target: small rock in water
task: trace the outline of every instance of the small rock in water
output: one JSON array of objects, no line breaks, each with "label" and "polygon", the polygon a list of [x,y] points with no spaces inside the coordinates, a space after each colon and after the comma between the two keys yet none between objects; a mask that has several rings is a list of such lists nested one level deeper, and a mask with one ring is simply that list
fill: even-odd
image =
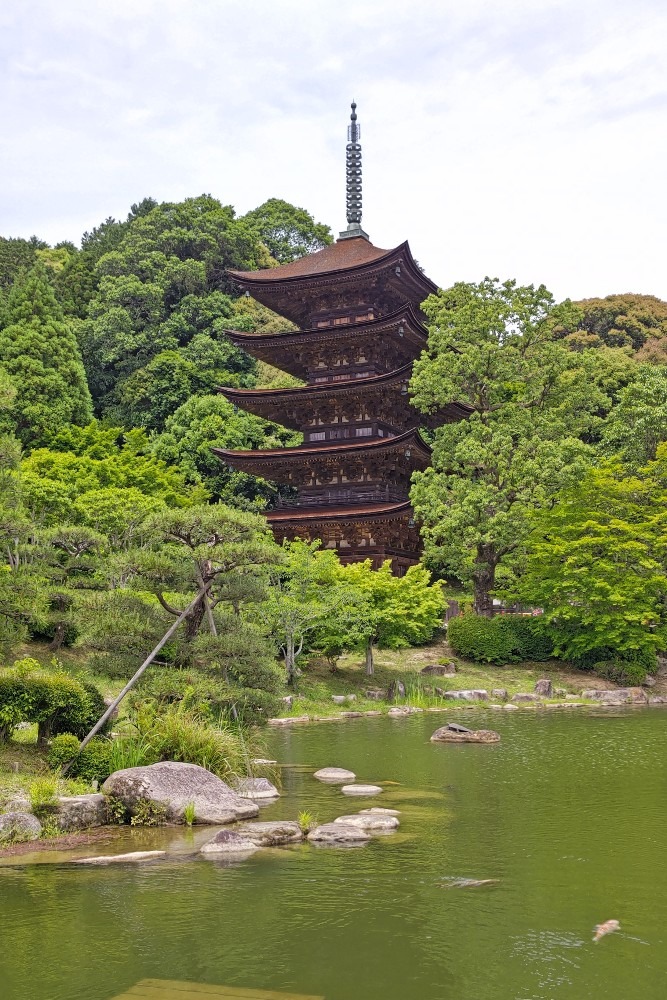
[{"label": "small rock in water", "polygon": [[381,815],[394,816],[396,817],[401,815],[400,811],[395,809],[379,807],[371,807],[359,811],[359,815]]},{"label": "small rock in water", "polygon": [[500,736],[497,732],[489,730],[466,730],[462,731],[453,729],[448,726],[444,726],[434,732],[431,738],[431,742],[468,743],[478,743],[485,744],[496,743],[500,741]]},{"label": "small rock in water", "polygon": [[166,856],[166,851],[162,850],[130,852],[124,854],[105,856],[95,856],[79,859],[75,859],[73,863],[78,864],[103,865],[117,863],[135,863],[154,860],[158,858]]},{"label": "small rock in water", "polygon": [[620,929],[620,922],[615,919],[611,919],[595,926],[593,941],[597,942],[604,936]]},{"label": "small rock in water", "polygon": [[552,697],[553,689],[551,680],[547,678],[542,678],[536,682],[534,690],[538,696],[548,698]]},{"label": "small rock in water", "polygon": [[321,825],[310,832],[307,837],[308,841],[322,845],[337,846],[360,845],[370,841],[370,835],[358,826],[336,822]]},{"label": "small rock in water", "polygon": [[297,821],[266,821],[244,823],[238,826],[235,832],[242,836],[247,838],[258,846],[263,847],[277,846],[282,844],[293,843],[301,841],[304,835]]},{"label": "small rock in water", "polygon": [[261,777],[259,778],[247,778],[239,779],[236,785],[236,790],[241,797],[254,800],[272,798],[277,798],[280,794],[279,790],[270,782],[265,778]]},{"label": "small rock in water", "polygon": [[325,767],[315,772],[314,777],[323,782],[335,784],[337,783],[342,784],[356,779],[355,773],[349,770],[337,767]]},{"label": "small rock in water", "polygon": [[392,832],[400,826],[399,821],[397,817],[388,815],[364,813],[360,813],[351,815],[344,815],[336,818],[333,823],[357,826],[368,833],[387,833]]},{"label": "small rock in water", "polygon": [[220,831],[209,841],[204,844],[199,852],[206,855],[225,854],[249,854],[259,849],[259,845],[254,840],[228,829]]},{"label": "small rock in water", "polygon": [[341,790],[343,794],[353,796],[372,796],[381,793],[382,789],[380,786],[368,784],[357,784],[355,785],[346,785],[342,786]]}]

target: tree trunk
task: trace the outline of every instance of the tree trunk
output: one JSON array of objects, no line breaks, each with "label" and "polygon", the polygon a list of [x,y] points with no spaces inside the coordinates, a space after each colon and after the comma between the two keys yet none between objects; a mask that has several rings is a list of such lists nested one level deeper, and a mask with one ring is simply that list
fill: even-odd
[{"label": "tree trunk", "polygon": [[373,639],[371,636],[367,641],[365,649],[365,672],[367,676],[372,676],[374,672],[374,660]]},{"label": "tree trunk", "polygon": [[493,545],[479,545],[477,551],[473,575],[474,597],[473,609],[475,613],[487,617],[491,617],[493,612],[493,600],[491,595],[495,582],[495,574],[496,562],[493,551]]},{"label": "tree trunk", "polygon": [[192,641],[199,633],[206,611],[204,603],[204,599],[200,597],[185,622],[185,637],[186,641]]},{"label": "tree trunk", "polygon": [[59,622],[56,626],[53,638],[48,647],[49,651],[56,652],[60,649],[63,643],[65,635],[65,622]]},{"label": "tree trunk", "polygon": [[294,639],[291,636],[287,641],[285,647],[285,653],[284,657],[287,677],[287,685],[291,687],[295,685],[296,678],[295,651]]},{"label": "tree trunk", "polygon": [[53,717],[49,717],[49,718],[38,723],[38,737],[37,742],[38,746],[45,747],[51,738],[53,722]]}]

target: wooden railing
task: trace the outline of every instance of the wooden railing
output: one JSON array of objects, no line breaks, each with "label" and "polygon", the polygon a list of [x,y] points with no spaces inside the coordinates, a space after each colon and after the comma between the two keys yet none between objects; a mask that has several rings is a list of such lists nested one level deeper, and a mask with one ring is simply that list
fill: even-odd
[{"label": "wooden railing", "polygon": [[346,487],[317,490],[302,490],[297,497],[291,497],[287,498],[279,497],[274,505],[275,508],[311,507],[356,504],[404,502],[408,499],[407,494],[399,489],[388,485],[378,485],[371,487]]}]

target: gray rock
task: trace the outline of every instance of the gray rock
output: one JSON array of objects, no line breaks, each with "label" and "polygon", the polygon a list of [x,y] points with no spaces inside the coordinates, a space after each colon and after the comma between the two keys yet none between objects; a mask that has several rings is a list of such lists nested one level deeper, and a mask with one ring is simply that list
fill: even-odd
[{"label": "gray rock", "polygon": [[342,786],[341,790],[343,794],[351,796],[372,796],[381,793],[382,789],[380,786],[368,784],[356,784],[354,785],[346,785]]},{"label": "gray rock", "polygon": [[394,701],[397,697],[406,697],[406,689],[404,683],[400,680],[393,680],[388,687],[387,698],[390,701]]},{"label": "gray rock", "polygon": [[333,822],[337,824],[340,823],[348,825],[356,826],[367,832],[372,834],[392,832],[400,826],[398,817],[381,814],[357,813],[359,814],[345,815],[338,817]]},{"label": "gray rock", "polygon": [[388,710],[388,716],[404,716],[423,712],[422,708],[415,706],[410,706],[403,705],[399,706],[394,706]]},{"label": "gray rock", "polygon": [[568,694],[567,689],[560,687],[556,687],[553,691],[553,696],[556,698],[566,698]]},{"label": "gray rock", "polygon": [[496,743],[500,741],[500,736],[497,732],[489,730],[461,731],[444,726],[434,732],[431,738],[431,742],[464,743],[480,743],[485,744]]},{"label": "gray rock", "polygon": [[517,705],[509,703],[507,703],[503,705],[504,710],[514,711],[518,711],[519,710]]},{"label": "gray rock", "polygon": [[370,700],[377,700],[375,701],[383,700],[385,696],[385,692],[380,689],[368,689],[364,692],[366,698]]},{"label": "gray rock", "polygon": [[336,704],[344,704],[347,699],[347,695],[332,695],[331,697],[332,701]]},{"label": "gray rock", "polygon": [[250,762],[255,766],[270,766],[277,765],[277,760],[270,759],[266,758],[255,758]]},{"label": "gray rock", "polygon": [[654,676],[647,674],[647,675],[642,683],[642,686],[651,688],[655,686],[657,682]]},{"label": "gray rock", "polygon": [[648,699],[648,703],[651,705],[666,704],[667,702],[667,698],[663,696],[650,696]]},{"label": "gray rock", "polygon": [[235,832],[251,841],[259,847],[269,847],[283,844],[299,842],[303,839],[304,835],[298,823],[294,821],[284,820],[280,821],[252,822],[242,824],[237,827]]},{"label": "gray rock", "polygon": [[618,688],[614,690],[604,690],[596,689],[582,690],[581,697],[596,700],[604,704],[647,704],[648,700],[646,692],[640,687],[629,687],[627,688]]},{"label": "gray rock", "polygon": [[311,721],[309,715],[301,715],[303,716],[284,718],[271,718],[267,720],[267,724],[274,726],[289,726],[291,725],[307,723]]},{"label": "gray rock", "polygon": [[431,664],[424,667],[421,671],[421,675],[434,676],[452,676],[455,672],[455,666],[452,662],[447,664]]},{"label": "gray rock", "polygon": [[198,765],[178,762],[161,762],[151,765],[125,769],[114,773],[103,784],[103,793],[119,798],[130,812],[134,811],[139,800],[150,800],[166,807],[166,819],[173,821],[182,821],[185,808],[191,802],[194,806],[196,824],[222,824],[252,818],[258,814],[259,808],[256,803],[243,798],[215,775]]},{"label": "gray rock", "polygon": [[4,812],[31,813],[32,809],[31,803],[29,798],[20,794],[13,797],[6,802],[4,806]]},{"label": "gray rock", "polygon": [[371,838],[367,832],[358,826],[335,822],[321,825],[310,832],[307,838],[310,842],[322,845],[337,846],[359,845],[369,842]]},{"label": "gray rock", "polygon": [[489,700],[489,693],[484,689],[469,689],[471,690],[447,691],[444,693],[444,697],[449,700],[459,700],[472,701]]},{"label": "gray rock", "polygon": [[287,708],[291,708],[293,704],[294,698],[291,694],[287,696],[283,696],[281,700]]},{"label": "gray rock", "polygon": [[364,713],[359,711],[348,711],[340,713],[342,717],[347,719],[354,718],[359,718],[363,717]]},{"label": "gray rock", "polygon": [[518,704],[523,703],[535,703],[540,701],[540,696],[534,693],[521,692],[513,695],[511,701]]},{"label": "gray rock", "polygon": [[79,859],[75,859],[73,863],[77,864],[98,865],[104,865],[118,863],[135,863],[154,860],[166,856],[167,851],[161,850],[155,850],[151,851],[146,851],[130,852],[118,855],[102,856],[95,856]]},{"label": "gray rock", "polygon": [[0,844],[11,842],[21,842],[35,840],[41,836],[42,826],[38,819],[30,813],[13,811],[0,815]]},{"label": "gray rock", "polygon": [[454,732],[465,733],[470,733],[473,731],[471,729],[455,722],[449,722],[445,728]]},{"label": "gray rock", "polygon": [[228,854],[247,855],[252,853],[259,849],[259,845],[253,840],[246,836],[231,830],[222,830],[217,832],[212,839],[204,844],[200,850],[200,854],[209,855]]},{"label": "gray rock", "polygon": [[334,784],[343,784],[350,781],[354,781],[356,777],[355,773],[343,768],[333,767],[325,767],[315,772],[314,777],[322,782]]},{"label": "gray rock", "polygon": [[553,691],[552,681],[548,678],[540,678],[535,684],[534,691],[538,696],[548,698],[552,697]]},{"label": "gray rock", "polygon": [[280,794],[279,790],[267,779],[262,777],[239,779],[236,783],[236,790],[241,797],[254,800],[265,799],[272,799],[278,797]]},{"label": "gray rock", "polygon": [[401,815],[400,811],[395,809],[379,807],[370,807],[359,811],[358,815],[379,815],[394,816],[396,817]]},{"label": "gray rock", "polygon": [[506,689],[493,689],[491,692],[491,696],[501,701],[504,701],[508,699],[508,693]]},{"label": "gray rock", "polygon": [[59,828],[64,831],[83,829],[90,827],[101,826],[107,824],[107,804],[105,796],[101,794],[87,794],[83,795],[59,797],[55,816],[55,820]]}]

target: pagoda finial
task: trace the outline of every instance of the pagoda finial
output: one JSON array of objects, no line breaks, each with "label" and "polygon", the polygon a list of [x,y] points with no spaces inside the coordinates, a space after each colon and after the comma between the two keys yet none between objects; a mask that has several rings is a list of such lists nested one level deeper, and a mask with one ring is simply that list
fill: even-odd
[{"label": "pagoda finial", "polygon": [[340,239],[358,237],[369,239],[361,227],[362,209],[362,177],[360,131],[360,127],[357,121],[356,103],[353,99],[351,106],[350,123],[348,127],[346,153],[346,202],[348,229],[339,234]]}]

